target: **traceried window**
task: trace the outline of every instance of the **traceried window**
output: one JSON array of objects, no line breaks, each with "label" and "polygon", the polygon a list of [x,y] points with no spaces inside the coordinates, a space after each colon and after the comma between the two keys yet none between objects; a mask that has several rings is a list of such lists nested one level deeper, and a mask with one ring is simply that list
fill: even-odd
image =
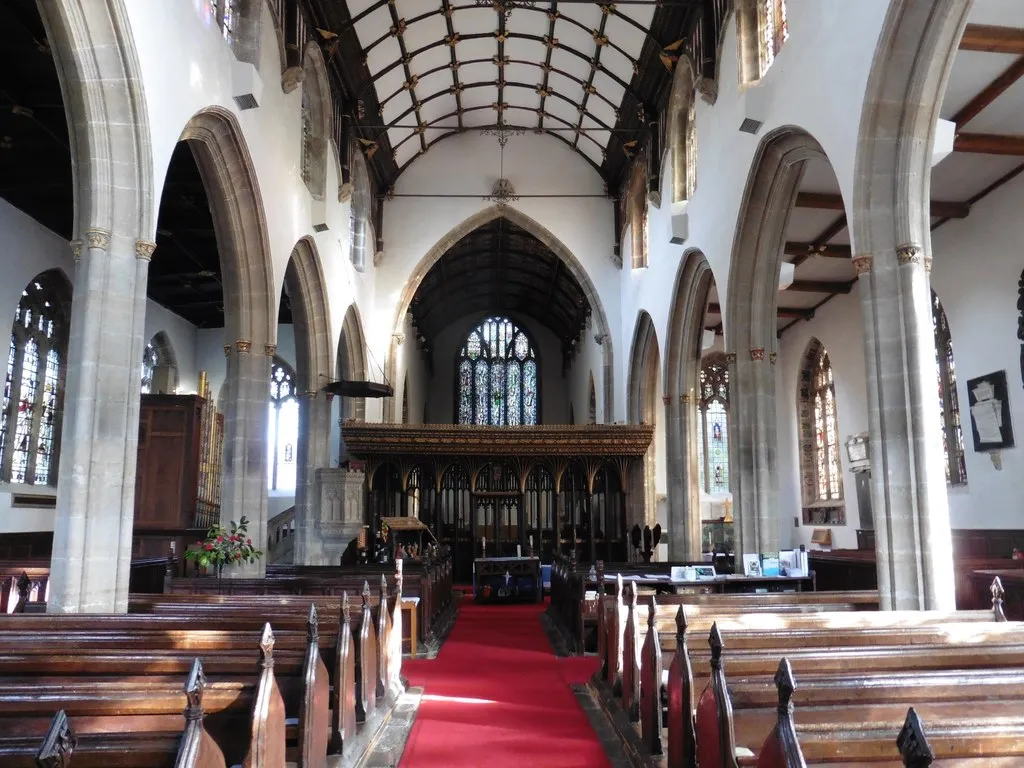
[{"label": "traceried window", "polygon": [[631,266],[635,269],[648,267],[648,226],[647,185],[647,165],[646,158],[642,153],[635,160],[621,206],[623,227],[629,226],[631,234]]},{"label": "traceried window", "polygon": [[143,355],[141,383],[141,394],[147,394],[151,393],[155,371],[160,364],[159,353],[154,344],[151,342],[146,345]]},{"label": "traceried window", "polygon": [[705,360],[700,373],[700,384],[698,456],[701,488],[708,493],[729,493],[728,413],[729,393],[728,369],[724,357],[716,355]]},{"label": "traceried window", "polygon": [[776,58],[789,36],[787,18],[786,0],[758,0],[759,4],[760,58],[760,71],[761,77],[765,74]]},{"label": "traceried window", "polygon": [[8,482],[41,485],[55,485],[57,475],[67,333],[67,318],[60,302],[60,276],[54,273],[43,273],[32,281],[24,290],[16,312],[10,343],[2,413],[0,417],[0,465],[3,479]]},{"label": "traceried window", "polygon": [[464,424],[503,426],[537,425],[539,420],[538,364],[532,341],[526,332],[505,317],[492,317],[484,320],[470,331],[456,361],[457,397],[457,423]]},{"label": "traceried window", "polygon": [[218,25],[225,40],[230,44],[233,40],[236,11],[236,0],[211,0],[210,6],[213,17]]},{"label": "traceried window", "polygon": [[839,434],[835,390],[831,365],[827,352],[824,347],[817,339],[812,339],[804,358],[799,391],[799,409],[801,436],[801,467],[803,479],[803,496],[806,504],[838,502],[843,500]]},{"label": "traceried window", "polygon": [[270,490],[290,491],[296,488],[296,456],[298,437],[298,413],[299,409],[295,387],[295,372],[285,363],[276,357],[271,370],[270,387],[268,441],[268,486]]},{"label": "traceried window", "polygon": [[691,91],[685,134],[685,194],[687,200],[691,200],[695,192],[696,182],[697,150],[696,115],[696,99]]},{"label": "traceried window", "polygon": [[933,290],[932,295],[932,310],[936,355],[936,370],[943,438],[946,481],[948,485],[966,485],[967,478],[964,447],[957,392],[957,382],[951,336],[946,316],[938,297]]}]

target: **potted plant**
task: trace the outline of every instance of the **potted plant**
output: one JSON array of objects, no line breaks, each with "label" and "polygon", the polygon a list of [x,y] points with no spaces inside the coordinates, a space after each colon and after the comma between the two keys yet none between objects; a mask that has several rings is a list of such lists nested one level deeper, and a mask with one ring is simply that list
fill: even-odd
[{"label": "potted plant", "polygon": [[256,549],[247,534],[249,520],[243,515],[239,522],[230,521],[230,530],[218,523],[211,526],[208,531],[205,540],[198,542],[184,554],[186,558],[196,561],[197,565],[206,568],[215,567],[218,580],[225,565],[241,565],[245,563],[253,564],[263,555],[262,551]]}]

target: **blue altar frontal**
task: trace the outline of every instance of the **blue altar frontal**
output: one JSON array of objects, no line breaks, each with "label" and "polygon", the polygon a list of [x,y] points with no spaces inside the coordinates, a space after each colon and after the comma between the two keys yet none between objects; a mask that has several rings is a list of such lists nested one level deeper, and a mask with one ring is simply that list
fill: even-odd
[{"label": "blue altar frontal", "polygon": [[496,557],[494,558],[477,558],[474,562],[473,584],[475,600],[479,603],[533,602],[540,602],[542,598],[541,567],[539,557]]}]

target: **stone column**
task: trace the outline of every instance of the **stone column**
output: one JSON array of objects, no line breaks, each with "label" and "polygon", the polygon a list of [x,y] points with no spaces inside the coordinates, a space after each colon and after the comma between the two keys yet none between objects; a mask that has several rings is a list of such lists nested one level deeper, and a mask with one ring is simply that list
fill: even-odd
[{"label": "stone column", "polygon": [[700,473],[698,465],[698,450],[697,443],[701,438],[699,419],[700,413],[697,403],[698,394],[694,391],[680,395],[679,400],[682,417],[682,466],[685,530],[685,543],[684,558],[690,560],[700,560],[702,551],[702,526],[700,502]]},{"label": "stone column", "polygon": [[299,398],[299,439],[297,449],[297,478],[295,502],[296,533],[294,563],[301,565],[322,564],[322,540],[316,534],[316,524],[320,517],[320,500],[316,482],[316,470],[329,467],[330,454],[331,396],[320,391],[304,392]]},{"label": "stone column", "polygon": [[668,517],[667,533],[668,541],[668,556],[670,560],[681,560],[687,558],[687,497],[684,477],[686,461],[684,449],[685,441],[682,410],[679,397],[674,396],[664,396],[665,428]]},{"label": "stone column", "polygon": [[[228,527],[231,521],[238,522],[243,515],[249,519],[249,536],[256,542],[267,542],[268,491],[267,486],[267,450],[269,383],[271,363],[276,350],[275,345],[268,344],[254,351],[252,341],[241,339],[224,347],[227,359],[221,512],[221,523]],[[256,564],[227,568],[223,574],[235,577],[263,577],[266,565],[263,557]]]},{"label": "stone column", "polygon": [[864,323],[872,480],[872,502],[875,525],[879,592],[884,609],[954,609],[955,601],[951,540],[935,367],[935,354],[929,276],[931,260],[919,245],[909,244],[888,252],[857,256],[853,261],[858,274]]},{"label": "stone column", "polygon": [[143,339],[148,268],[155,244],[93,227],[85,232],[85,242],[75,242],[76,265],[65,386],[63,426],[48,610],[55,613],[92,612],[126,612],[132,544]]},{"label": "stone column", "polygon": [[731,402],[729,444],[731,485],[733,489],[736,555],[779,551],[777,447],[777,430],[775,415],[774,352],[766,357],[766,349],[751,348],[748,353],[727,353],[730,377]]}]

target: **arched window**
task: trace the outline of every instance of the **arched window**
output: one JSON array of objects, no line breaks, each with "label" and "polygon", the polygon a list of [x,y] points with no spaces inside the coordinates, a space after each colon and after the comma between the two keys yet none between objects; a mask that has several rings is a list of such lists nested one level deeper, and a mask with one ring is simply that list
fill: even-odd
[{"label": "arched window", "polygon": [[760,76],[764,75],[772,64],[788,38],[786,0],[759,0],[758,19],[760,34]]},{"label": "arched window", "polygon": [[635,269],[648,267],[648,244],[647,163],[645,155],[640,155],[635,159],[622,205],[623,217],[623,227],[629,227],[631,234],[631,265]]},{"label": "arched window", "polygon": [[356,269],[362,271],[366,266],[368,252],[371,256],[374,245],[370,218],[371,216],[372,192],[368,170],[361,148],[353,145],[350,151],[351,161],[352,197],[350,203],[349,225],[350,229],[350,258]]},{"label": "arched window", "polygon": [[268,441],[268,489],[285,491],[294,490],[296,486],[296,455],[298,436],[298,405],[295,388],[295,372],[282,360],[275,358],[271,371],[270,386]]},{"label": "arched window", "polygon": [[331,129],[332,108],[330,90],[322,54],[316,43],[309,43],[305,49],[304,58],[301,109],[302,142],[301,147],[301,171],[303,180],[314,199],[323,201],[326,196],[326,183]]},{"label": "arched window", "polygon": [[801,424],[801,462],[805,503],[842,501],[843,495],[839,434],[833,373],[827,352],[819,340],[813,339],[808,347],[801,373],[799,412]]},{"label": "arched window", "polygon": [[697,155],[696,110],[696,100],[692,91],[688,111],[685,135],[685,147],[686,167],[685,188],[686,200],[692,199],[695,191],[696,183]]},{"label": "arched window", "polygon": [[936,368],[940,407],[941,422],[943,429],[943,441],[946,481],[948,485],[962,485],[967,483],[965,456],[957,392],[957,382],[951,336],[946,316],[938,297],[933,290],[932,295],[932,309],[936,356]]},{"label": "arched window", "polygon": [[142,365],[141,390],[142,394],[149,394],[152,390],[154,374],[157,368],[160,364],[159,353],[154,343],[151,340],[146,346],[144,351]]},{"label": "arched window", "polygon": [[236,9],[236,0],[211,0],[211,10],[214,19],[218,25],[225,40],[230,44],[233,42],[234,36]]},{"label": "arched window", "polygon": [[539,418],[538,364],[532,341],[526,333],[507,318],[493,317],[484,320],[469,332],[456,363],[456,377],[458,384],[457,423],[499,426],[537,425]]},{"label": "arched window", "polygon": [[706,493],[729,493],[728,413],[729,407],[729,383],[728,370],[724,356],[717,355],[706,358],[700,373],[700,434],[698,443],[699,466],[701,487]]},{"label": "arched window", "polygon": [[688,57],[682,57],[676,69],[667,113],[672,169],[672,202],[683,202],[692,198],[696,183],[696,104],[693,69],[692,63]]},{"label": "arched window", "polygon": [[740,58],[740,68],[741,78],[744,83],[754,83],[765,75],[782,49],[789,36],[787,18],[786,0],[737,0],[737,16]]},{"label": "arched window", "polygon": [[10,344],[2,413],[0,419],[0,471],[5,482],[52,486],[56,481],[59,450],[68,325],[62,296],[66,295],[66,284],[59,273],[46,272],[34,279],[24,290],[16,312]]}]

